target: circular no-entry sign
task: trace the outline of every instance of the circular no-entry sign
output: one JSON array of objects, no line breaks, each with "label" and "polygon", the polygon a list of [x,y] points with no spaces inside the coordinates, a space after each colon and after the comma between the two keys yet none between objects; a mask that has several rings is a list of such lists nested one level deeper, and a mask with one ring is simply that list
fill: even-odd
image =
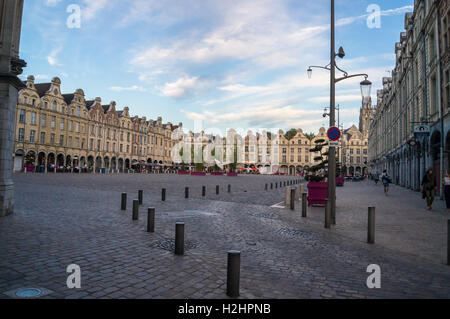
[{"label": "circular no-entry sign", "polygon": [[328,131],[327,130],[327,135],[330,140],[335,141],[339,140],[341,136],[341,132],[339,128],[335,127],[330,127]]}]

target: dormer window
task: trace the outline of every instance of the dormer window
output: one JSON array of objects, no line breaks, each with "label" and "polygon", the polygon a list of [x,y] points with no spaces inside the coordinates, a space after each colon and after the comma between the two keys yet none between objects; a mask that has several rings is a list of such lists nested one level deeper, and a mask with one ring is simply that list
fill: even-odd
[{"label": "dormer window", "polygon": [[54,91],[54,95],[58,95],[58,90],[56,88]]},{"label": "dormer window", "polygon": [[56,111],[57,105],[56,101],[55,100],[52,104],[52,110],[55,111]]}]

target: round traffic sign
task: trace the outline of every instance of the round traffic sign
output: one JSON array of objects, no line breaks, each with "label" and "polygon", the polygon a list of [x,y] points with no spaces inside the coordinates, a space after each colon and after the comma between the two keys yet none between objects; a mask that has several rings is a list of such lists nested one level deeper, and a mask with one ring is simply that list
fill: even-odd
[{"label": "round traffic sign", "polygon": [[327,133],[328,138],[333,141],[335,141],[339,140],[341,136],[341,132],[339,128],[335,127],[330,127]]}]

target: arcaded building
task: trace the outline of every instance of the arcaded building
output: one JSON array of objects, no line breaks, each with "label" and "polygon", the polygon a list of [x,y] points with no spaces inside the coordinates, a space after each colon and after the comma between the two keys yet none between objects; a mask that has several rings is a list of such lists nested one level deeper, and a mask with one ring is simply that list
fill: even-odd
[{"label": "arcaded building", "polygon": [[53,171],[64,169],[93,172],[122,172],[132,169],[162,169],[173,165],[170,151],[176,141],[172,139],[172,132],[183,125],[163,124],[161,116],[154,120],[148,120],[144,117],[131,116],[127,107],[117,111],[115,101],[104,105],[99,97],[92,100],[86,100],[84,92],[81,88],[70,94],[62,94],[61,89],[61,79],[54,77],[50,83],[35,83],[34,76],[29,76],[25,82],[26,88],[20,90],[16,112],[14,166],[15,171]]}]

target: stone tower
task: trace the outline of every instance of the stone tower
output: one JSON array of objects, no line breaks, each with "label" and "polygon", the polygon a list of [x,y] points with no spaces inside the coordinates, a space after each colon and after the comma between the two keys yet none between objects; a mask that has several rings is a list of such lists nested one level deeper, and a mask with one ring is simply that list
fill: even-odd
[{"label": "stone tower", "polygon": [[361,110],[360,108],[359,128],[360,132],[364,134],[362,135],[367,135],[370,125],[371,116],[373,112],[374,108],[373,109],[371,98],[370,98],[366,100],[363,100]]}]

